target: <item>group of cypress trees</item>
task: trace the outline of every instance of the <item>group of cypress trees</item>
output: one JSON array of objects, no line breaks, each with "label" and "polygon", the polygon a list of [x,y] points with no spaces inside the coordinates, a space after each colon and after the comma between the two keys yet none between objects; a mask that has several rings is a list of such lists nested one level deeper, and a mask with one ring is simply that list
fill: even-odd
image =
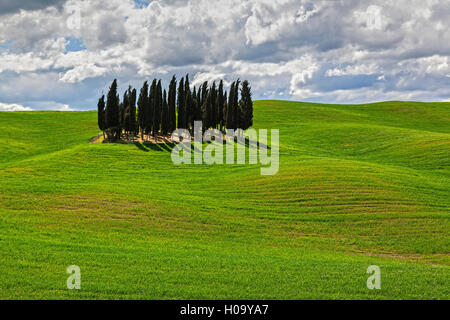
[{"label": "group of cypress trees", "polygon": [[117,92],[117,80],[115,79],[111,85],[105,101],[104,95],[98,100],[98,123],[99,127],[109,139],[120,139],[122,135],[131,136],[140,135],[143,140],[144,135],[161,136],[166,136],[178,128],[186,129],[192,132],[194,127],[194,121],[202,121],[204,130],[214,128],[226,133],[226,129],[240,129],[245,130],[253,125],[253,105],[251,91],[248,80],[242,82],[238,80],[232,83],[228,94],[224,89],[223,80],[217,86],[215,81],[210,86],[207,81],[197,88],[195,86],[191,89],[188,74],[177,83],[175,75],[170,82],[168,92],[162,88],[161,80],[153,80],[151,86],[146,80],[141,88],[138,98],[136,90],[129,87],[124,93],[122,103]]}]

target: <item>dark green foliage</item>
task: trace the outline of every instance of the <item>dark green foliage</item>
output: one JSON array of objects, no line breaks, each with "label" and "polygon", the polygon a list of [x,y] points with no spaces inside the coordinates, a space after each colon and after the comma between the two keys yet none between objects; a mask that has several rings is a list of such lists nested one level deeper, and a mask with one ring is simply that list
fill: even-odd
[{"label": "dark green foliage", "polygon": [[124,92],[122,102],[119,103],[120,124],[121,131],[124,130],[126,131],[125,127],[125,123],[126,109],[127,109],[129,105],[129,101],[128,90]]},{"label": "dark green foliage", "polygon": [[205,81],[202,86],[201,89],[201,100],[200,102],[202,106],[205,101],[208,93],[208,83],[209,82]]},{"label": "dark green foliage", "polygon": [[107,133],[109,138],[117,139],[120,138],[120,130],[121,132],[120,124],[119,101],[120,100],[117,94],[117,81],[115,78],[110,87],[109,91],[107,95],[106,112],[106,121]]},{"label": "dark green foliage", "polygon": [[198,93],[196,89],[195,86],[192,94],[193,114],[191,121],[191,128],[194,128],[194,122],[197,121],[202,121],[202,114],[201,105],[199,104],[200,94],[200,87]]},{"label": "dark green foliage", "polygon": [[102,95],[98,102],[98,125],[100,130],[103,131],[106,129],[105,109],[105,97],[106,96]]},{"label": "dark green foliage", "polygon": [[170,129],[169,111],[169,109],[167,99],[167,95],[166,90],[164,90],[163,97],[162,109],[161,122],[161,133],[164,137],[165,136],[169,133]]},{"label": "dark green foliage", "polygon": [[149,100],[149,116],[147,126],[147,131],[149,135],[151,133],[154,137],[157,132],[157,127],[159,123],[159,122],[155,121],[155,118],[157,118],[157,112],[156,108],[157,98],[157,81],[155,78],[152,82],[150,89]]},{"label": "dark green foliage", "polygon": [[212,125],[212,112],[211,107],[212,109],[211,97],[210,90],[207,90],[206,93],[207,94],[203,101],[202,110],[202,118],[203,130],[205,130],[211,127]]},{"label": "dark green foliage", "polygon": [[253,124],[253,103],[252,99],[251,88],[248,81],[246,80],[242,82],[241,95],[240,105],[241,109],[241,121],[240,125],[241,129],[245,130],[252,126]]},{"label": "dark green foliage", "polygon": [[177,83],[176,78],[177,77],[173,76],[169,86],[168,99],[169,116],[168,114],[169,124],[168,131],[173,132],[176,128],[176,87]]},{"label": "dark green foliage", "polygon": [[148,91],[149,89],[147,80],[145,81],[142,88],[141,88],[139,97],[138,102],[138,124],[140,129],[141,137],[143,139],[143,135],[146,131],[146,120],[148,116],[146,114],[148,111],[148,102],[149,104]]},{"label": "dark green foliage", "polygon": [[190,129],[190,125],[193,117],[193,99],[192,94],[190,90],[187,90],[185,93],[185,107],[186,113],[185,111],[184,117],[183,124],[184,122],[184,127],[189,130]]},{"label": "dark green foliage", "polygon": [[128,137],[131,133],[133,136],[136,132],[136,109],[135,105],[136,95],[136,90],[131,88],[131,86],[129,86],[128,90],[124,93],[124,97],[122,105],[122,109],[123,117],[122,127]]},{"label": "dark green foliage", "polygon": [[222,131],[224,121],[223,120],[224,97],[223,86],[223,80],[221,80],[219,84],[217,95],[217,100],[216,104],[217,110],[217,125]]},{"label": "dark green foliage", "polygon": [[184,78],[182,78],[179,83],[178,92],[178,99],[177,103],[178,113],[178,128],[185,128],[184,120],[185,116],[185,94],[184,90],[185,90],[184,82]]},{"label": "dark green foliage", "polygon": [[196,103],[197,105],[196,120],[202,119],[201,118],[201,114],[202,98],[201,100],[202,95],[201,91],[201,87],[198,88]]},{"label": "dark green foliage", "polygon": [[240,83],[239,78],[236,82],[234,89],[235,91],[233,97],[233,112],[234,110],[233,118],[233,122],[234,128],[235,130],[239,128],[240,128],[240,114],[241,112],[239,104],[239,87]]},{"label": "dark green foliage", "polygon": [[137,93],[136,89],[131,89],[131,85],[128,90],[131,90],[129,103],[130,103],[130,133],[131,131],[133,135],[136,135],[138,132],[138,127],[136,121],[136,103]]},{"label": "dark green foliage", "polygon": [[128,130],[127,125],[130,123],[126,123],[128,119],[126,119],[127,115],[127,110],[129,106],[128,91],[125,91],[124,93],[122,102],[119,105],[120,115],[121,133],[123,129],[126,133],[128,131],[127,128]]},{"label": "dark green foliage", "polygon": [[230,92],[228,100],[226,116],[226,128],[229,129],[234,129],[235,126],[234,121],[234,113],[235,115],[234,108],[234,102],[235,88],[235,84],[234,81],[231,85],[230,90]]},{"label": "dark green foliage", "polygon": [[210,122],[209,127],[214,128],[216,128],[218,123],[217,101],[217,93],[216,84],[214,80],[213,84],[210,89],[210,114],[211,112],[210,118]]},{"label": "dark green foliage", "polygon": [[193,126],[193,121],[195,120],[197,109],[197,91],[195,85],[192,92],[192,114],[190,120],[191,126]]},{"label": "dark green foliage", "polygon": [[224,95],[223,100],[222,117],[222,124],[221,131],[224,132],[226,127],[227,119],[227,112],[228,108],[227,97],[227,92],[225,92]]},{"label": "dark green foliage", "polygon": [[184,93],[185,97],[185,101],[184,108],[185,112],[184,113],[184,118],[183,120],[184,128],[189,129],[192,117],[193,117],[193,101],[192,94],[190,88],[189,75],[187,74],[186,76]]},{"label": "dark green foliage", "polygon": [[[161,80],[159,80],[156,85],[154,93],[153,102],[154,109],[153,118],[153,125],[152,132],[154,136],[158,133],[159,133],[161,129],[162,107],[163,103],[162,90]],[[153,88],[153,83],[152,86]]]},{"label": "dark green foliage", "polygon": [[208,88],[208,81],[203,82],[201,86],[190,89],[189,74],[178,83],[174,75],[171,79],[168,90],[163,89],[161,80],[154,79],[150,86],[146,80],[140,90],[139,98],[137,100],[137,91],[130,86],[124,93],[122,103],[117,94],[117,80],[114,80],[108,92],[106,106],[104,95],[98,100],[98,127],[107,134],[108,138],[119,139],[122,133],[134,136],[140,133],[141,138],[144,139],[144,135],[168,135],[178,127],[193,131],[195,121],[203,121],[203,129],[218,128],[223,131],[227,129],[241,129],[245,130],[253,125],[253,105],[250,86],[247,80],[242,83],[241,96],[239,101],[240,81],[232,82],[229,95],[224,89],[223,80],[217,87],[215,81]]}]

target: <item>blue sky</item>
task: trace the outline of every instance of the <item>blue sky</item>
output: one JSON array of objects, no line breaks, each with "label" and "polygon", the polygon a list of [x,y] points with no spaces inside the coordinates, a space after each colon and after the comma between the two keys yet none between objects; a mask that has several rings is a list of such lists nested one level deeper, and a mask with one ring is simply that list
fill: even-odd
[{"label": "blue sky", "polygon": [[66,46],[66,50],[69,52],[75,52],[79,51],[86,50],[86,48],[85,46],[82,38],[68,37],[66,37],[67,42]]},{"label": "blue sky", "polygon": [[224,79],[227,84],[237,78],[250,80],[255,99],[282,99],[331,103],[361,103],[390,100],[450,101],[450,33],[450,3],[435,0],[361,1],[264,0],[230,1],[208,0],[167,0],[163,1],[125,0],[25,0],[20,2],[0,1],[0,110],[43,109],[66,110],[94,110],[98,97],[106,90],[113,79],[117,77],[122,91],[129,85],[140,88],[145,80],[161,78],[166,86],[173,73],[179,78],[188,73],[194,86],[202,82]]}]

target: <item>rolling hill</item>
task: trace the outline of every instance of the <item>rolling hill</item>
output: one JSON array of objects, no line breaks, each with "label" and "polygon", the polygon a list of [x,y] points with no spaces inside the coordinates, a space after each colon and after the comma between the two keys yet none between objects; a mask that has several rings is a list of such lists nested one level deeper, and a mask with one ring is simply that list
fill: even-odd
[{"label": "rolling hill", "polygon": [[[363,105],[332,105],[279,101],[256,101],[254,128],[280,129],[280,169],[276,176],[260,176],[260,165],[173,165],[168,145],[151,145],[93,144],[88,141],[99,133],[96,112],[0,112],[0,259],[1,265],[0,298],[6,299],[126,299],[449,299],[450,272],[450,103],[387,102]],[[70,265],[80,265],[82,276],[82,290],[66,289],[66,268]],[[381,266],[382,290],[368,290],[366,268],[371,265]]]}]

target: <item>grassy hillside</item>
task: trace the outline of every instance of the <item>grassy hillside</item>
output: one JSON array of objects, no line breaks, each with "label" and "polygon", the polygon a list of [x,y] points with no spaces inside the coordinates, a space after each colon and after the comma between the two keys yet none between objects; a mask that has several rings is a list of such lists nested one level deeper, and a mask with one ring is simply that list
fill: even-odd
[{"label": "grassy hillside", "polygon": [[[255,105],[255,128],[280,129],[280,170],[276,176],[260,176],[260,165],[172,165],[169,147],[89,143],[89,139],[98,134],[95,112],[46,112],[0,113],[0,260],[1,265],[0,298],[205,299],[383,299],[387,298],[450,299],[450,104],[393,102],[364,105],[328,105],[274,101],[257,101]],[[82,274],[82,291],[71,291],[66,288],[66,267],[73,264],[80,265]],[[374,264],[381,267],[383,289],[372,291],[366,288],[367,267]]]}]

